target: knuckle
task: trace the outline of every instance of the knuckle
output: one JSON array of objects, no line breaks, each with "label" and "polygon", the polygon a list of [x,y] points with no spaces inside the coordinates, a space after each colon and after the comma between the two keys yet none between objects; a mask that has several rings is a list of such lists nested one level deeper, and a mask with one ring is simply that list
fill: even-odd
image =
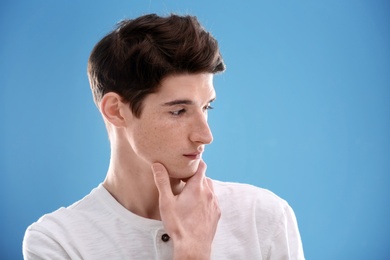
[{"label": "knuckle", "polygon": [[210,191],[209,190],[206,194],[206,196],[207,200],[212,201],[216,200],[215,199],[215,198],[214,194]]},{"label": "knuckle", "polygon": [[217,215],[218,219],[220,219],[222,214],[221,210],[220,210],[218,206]]}]

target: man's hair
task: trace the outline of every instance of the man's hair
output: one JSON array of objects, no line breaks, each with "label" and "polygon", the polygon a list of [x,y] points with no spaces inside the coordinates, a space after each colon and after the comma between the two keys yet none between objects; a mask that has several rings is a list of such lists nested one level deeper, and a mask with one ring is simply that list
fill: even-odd
[{"label": "man's hair", "polygon": [[173,14],[167,17],[160,17],[155,14],[149,14],[135,19],[121,21],[115,30],[106,35],[93,49],[88,62],[88,75],[95,102],[98,105],[105,94],[109,92],[114,92],[121,96],[123,102],[129,103],[131,111],[136,117],[140,117],[142,110],[142,102],[147,95],[157,91],[161,82],[165,77],[176,74],[191,73],[216,73],[224,71],[225,67],[217,42],[210,33],[201,26],[196,17],[190,16],[179,16]]}]

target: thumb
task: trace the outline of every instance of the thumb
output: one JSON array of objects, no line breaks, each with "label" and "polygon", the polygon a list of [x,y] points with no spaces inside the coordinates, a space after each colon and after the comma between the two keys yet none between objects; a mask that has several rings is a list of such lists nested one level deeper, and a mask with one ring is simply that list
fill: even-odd
[{"label": "thumb", "polygon": [[169,176],[167,171],[165,167],[160,163],[153,163],[151,167],[152,167],[153,174],[154,176],[154,180],[160,195],[160,199],[162,197],[169,197],[173,196],[172,190],[171,188]]}]

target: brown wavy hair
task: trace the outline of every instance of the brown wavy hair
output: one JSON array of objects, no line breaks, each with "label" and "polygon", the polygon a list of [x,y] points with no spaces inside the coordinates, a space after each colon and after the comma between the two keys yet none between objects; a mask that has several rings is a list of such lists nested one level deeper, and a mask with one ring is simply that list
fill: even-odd
[{"label": "brown wavy hair", "polygon": [[121,21],[115,29],[98,42],[92,51],[88,63],[88,75],[95,103],[98,105],[105,94],[109,92],[114,92],[120,95],[123,101],[129,103],[131,111],[136,117],[140,117],[142,110],[142,102],[148,94],[156,92],[162,79],[170,75],[188,73],[199,73],[206,72],[214,74],[226,70],[217,42],[210,33],[205,30],[194,16],[181,16],[172,14],[166,17],[161,17],[155,14],[149,14],[135,19]]}]

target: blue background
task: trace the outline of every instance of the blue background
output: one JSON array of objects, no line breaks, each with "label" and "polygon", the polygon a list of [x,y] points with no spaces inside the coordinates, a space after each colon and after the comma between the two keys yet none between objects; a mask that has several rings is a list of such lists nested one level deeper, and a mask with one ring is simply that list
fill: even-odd
[{"label": "blue background", "polygon": [[385,0],[271,1],[175,1],[171,0],[125,1],[20,1],[2,0],[0,6],[0,170],[1,177],[0,259],[20,259],[22,240],[26,227],[43,214],[69,204],[81,198],[104,179],[109,160],[109,145],[104,125],[92,99],[86,74],[87,59],[95,43],[109,31],[119,20],[152,12],[163,14],[174,12],[197,15],[201,22],[218,40],[228,69],[224,74],[217,76],[215,82],[218,98],[209,119],[215,139],[205,154],[209,176],[220,180],[244,182],[267,188],[284,198],[292,205],[297,216],[307,259],[389,259],[390,219],[389,201],[390,165],[390,2]]}]

